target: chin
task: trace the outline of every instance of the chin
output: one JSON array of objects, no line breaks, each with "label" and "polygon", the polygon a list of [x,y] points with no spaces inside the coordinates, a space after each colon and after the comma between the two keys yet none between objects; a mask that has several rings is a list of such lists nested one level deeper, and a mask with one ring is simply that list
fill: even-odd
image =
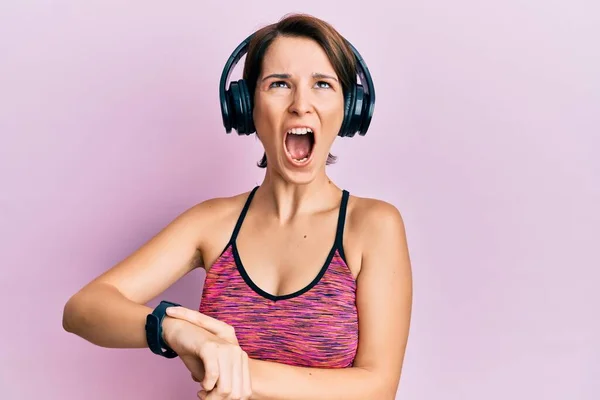
[{"label": "chin", "polygon": [[309,157],[301,162],[298,162],[289,156],[289,154],[282,154],[277,165],[277,174],[280,175],[283,180],[291,184],[300,185],[304,185],[309,184],[316,180],[323,172],[325,163],[325,159],[322,160],[318,155],[316,158],[314,152],[308,156]]}]

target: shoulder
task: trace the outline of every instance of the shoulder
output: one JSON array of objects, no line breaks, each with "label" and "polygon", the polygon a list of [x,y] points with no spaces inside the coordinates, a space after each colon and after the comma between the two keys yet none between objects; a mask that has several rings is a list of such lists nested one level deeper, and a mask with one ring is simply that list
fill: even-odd
[{"label": "shoulder", "polygon": [[204,241],[204,236],[211,235],[217,230],[225,224],[227,224],[236,219],[241,211],[250,191],[229,196],[214,197],[203,200],[195,204],[182,212],[171,224],[192,228],[199,242]]},{"label": "shoulder", "polygon": [[353,236],[352,245],[357,246],[360,254],[358,255],[359,275],[364,276],[366,271],[398,271],[398,269],[410,270],[410,261],[404,219],[399,209],[392,203],[379,199],[351,196],[348,205],[348,223]]},{"label": "shoulder", "polygon": [[183,213],[186,214],[191,218],[200,217],[212,219],[219,219],[227,216],[232,213],[239,213],[250,193],[250,191],[249,191],[229,196],[215,197],[209,198],[197,203]]},{"label": "shoulder", "polygon": [[349,212],[348,216],[352,224],[363,234],[361,235],[367,242],[384,240],[385,241],[398,239],[405,236],[405,228],[403,216],[398,208],[389,202],[374,198],[360,197],[352,195],[349,200]]}]

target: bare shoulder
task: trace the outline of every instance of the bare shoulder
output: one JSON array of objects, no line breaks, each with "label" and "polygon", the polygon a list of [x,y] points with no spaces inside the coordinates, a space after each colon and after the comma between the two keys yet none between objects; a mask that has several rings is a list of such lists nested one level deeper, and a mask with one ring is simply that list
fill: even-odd
[{"label": "bare shoulder", "polygon": [[249,192],[242,193],[229,196],[217,197],[210,198],[196,204],[188,210],[190,214],[195,217],[201,217],[205,218],[209,221],[215,219],[217,220],[222,218],[226,218],[229,214],[239,212],[249,194]]},{"label": "bare shoulder", "polygon": [[349,257],[356,277],[365,275],[365,269],[406,268],[410,269],[406,231],[403,217],[399,209],[392,203],[379,199],[351,195],[349,199],[347,217],[347,236],[345,240],[349,249]]},{"label": "bare shoulder", "polygon": [[212,241],[221,231],[229,233],[241,211],[250,193],[250,191],[245,192],[229,196],[216,197],[210,198],[198,203],[185,212],[184,214],[189,214],[189,221],[196,223],[200,230],[199,239],[199,245],[206,244],[207,241]]},{"label": "bare shoulder", "polygon": [[373,241],[390,243],[405,239],[405,227],[403,218],[399,209],[394,205],[386,201],[378,199],[365,197],[351,196],[349,202],[349,211],[348,216],[355,230],[361,232],[360,236],[367,248]]}]

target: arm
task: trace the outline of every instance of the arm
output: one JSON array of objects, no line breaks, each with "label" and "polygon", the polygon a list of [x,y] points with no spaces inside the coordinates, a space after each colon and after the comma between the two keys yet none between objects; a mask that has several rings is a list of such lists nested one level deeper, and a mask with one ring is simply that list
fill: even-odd
[{"label": "arm", "polygon": [[253,400],[293,400],[297,399],[308,400],[365,399],[394,400],[397,391],[408,337],[412,303],[412,275],[403,221],[395,207],[383,202],[376,202],[367,216],[362,217],[366,221],[362,228],[364,236],[364,247],[361,270],[357,285],[357,305],[359,313],[359,348],[353,367],[345,369],[323,369],[298,367],[257,360],[250,360],[250,366],[253,389]]},{"label": "arm", "polygon": [[[112,268],[88,284],[69,299],[64,308],[63,315],[63,325],[64,329],[102,347],[124,348],[136,348],[147,347],[144,328],[146,316],[153,310],[143,305],[158,295],[180,278],[197,266],[200,256],[198,249],[199,239],[204,230],[208,205],[204,203],[191,208],[179,216],[160,232],[132,254]],[[170,319],[165,319],[165,328],[170,323]]]}]

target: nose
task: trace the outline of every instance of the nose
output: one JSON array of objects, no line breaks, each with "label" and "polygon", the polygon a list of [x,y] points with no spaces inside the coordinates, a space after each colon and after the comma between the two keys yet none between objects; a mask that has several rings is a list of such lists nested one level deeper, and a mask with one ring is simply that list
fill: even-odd
[{"label": "nose", "polygon": [[293,94],[291,103],[289,109],[293,113],[299,115],[303,115],[312,111],[312,101],[310,95],[310,89],[302,87],[296,87]]}]

